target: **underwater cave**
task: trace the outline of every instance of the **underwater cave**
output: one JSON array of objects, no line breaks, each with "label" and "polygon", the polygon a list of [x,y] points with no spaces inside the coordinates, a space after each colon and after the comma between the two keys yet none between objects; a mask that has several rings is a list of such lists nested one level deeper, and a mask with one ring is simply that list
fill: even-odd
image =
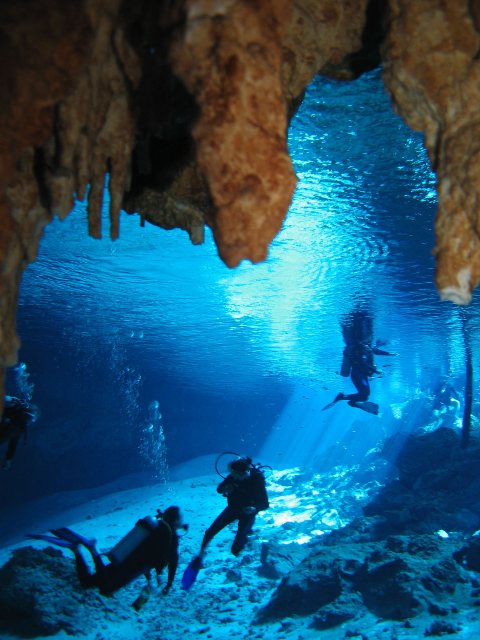
[{"label": "underwater cave", "polygon": [[[35,405],[39,416],[18,441],[11,467],[0,472],[0,633],[4,638],[55,637],[168,640],[180,634],[213,638],[413,638],[439,634],[471,639],[479,633],[480,532],[477,338],[479,326],[476,189],[476,83],[480,20],[475,3],[408,2],[263,2],[231,1],[125,2],[26,0],[0,7],[0,58],[4,63],[1,164],[1,351],[5,393]],[[190,528],[180,539],[180,558],[175,585],[165,598],[158,588],[140,610],[132,606],[143,583],[140,577],[110,599],[80,588],[70,552],[27,537],[68,526],[95,540],[103,554],[138,525],[139,518],[178,503]],[[215,536],[193,589],[181,589],[179,578],[226,500],[214,490],[237,454],[263,465],[271,507],[259,513],[245,550],[237,559],[228,552],[235,530],[228,529]],[[352,333],[363,332],[358,342],[377,350],[368,377],[369,395],[349,403],[337,394],[355,394],[354,374],[343,371]]]}]

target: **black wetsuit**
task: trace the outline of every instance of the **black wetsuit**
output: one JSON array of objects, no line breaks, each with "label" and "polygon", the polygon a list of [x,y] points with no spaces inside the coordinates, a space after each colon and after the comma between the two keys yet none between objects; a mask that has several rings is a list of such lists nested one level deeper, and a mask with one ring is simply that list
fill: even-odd
[{"label": "black wetsuit", "polygon": [[155,569],[158,575],[168,564],[168,585],[173,582],[178,563],[178,536],[175,530],[168,525],[164,520],[159,520],[157,527],[151,527],[148,536],[121,562],[104,563],[100,555],[90,550],[95,563],[96,572],[92,575],[85,560],[78,550],[74,550],[78,576],[82,587],[98,587],[102,595],[110,595],[143,574],[149,579],[151,570]]},{"label": "black wetsuit", "polygon": [[382,350],[377,347],[374,347],[361,343],[347,346],[344,351],[344,361],[348,360],[351,380],[357,390],[357,393],[346,395],[342,398],[352,403],[367,401],[370,395],[370,389],[369,378],[373,376],[377,371],[373,358],[373,354],[380,355],[393,355],[388,352]]},{"label": "black wetsuit", "polygon": [[[237,531],[230,551],[237,556],[245,546],[248,536],[252,529],[257,512],[268,509],[269,505],[264,476],[260,470],[253,468],[249,476],[240,480],[235,479],[232,475],[228,475],[217,487],[217,492],[227,497],[227,506],[214,521],[205,533],[202,543],[202,549],[223,529],[238,519]],[[254,507],[251,513],[245,510],[249,507]]]},{"label": "black wetsuit", "polygon": [[5,401],[3,413],[0,424],[0,443],[8,442],[7,451],[5,457],[5,462],[9,462],[13,459],[17,446],[19,440],[22,434],[26,434],[27,427],[32,418],[32,415],[27,404],[19,399],[14,397],[8,397]]}]

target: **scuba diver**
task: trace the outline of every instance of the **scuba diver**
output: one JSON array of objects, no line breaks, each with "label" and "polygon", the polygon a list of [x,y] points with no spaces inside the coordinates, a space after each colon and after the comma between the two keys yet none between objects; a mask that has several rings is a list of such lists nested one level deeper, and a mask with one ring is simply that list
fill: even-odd
[{"label": "scuba diver", "polygon": [[18,398],[6,395],[4,402],[4,409],[0,423],[0,443],[8,442],[6,453],[1,468],[6,469],[10,468],[19,440],[22,435],[26,438],[28,426],[36,421],[39,412],[37,408]]},{"label": "scuba diver", "polygon": [[[88,539],[66,527],[50,531],[54,536],[30,534],[29,538],[43,540],[72,550],[75,557],[77,573],[81,586],[85,588],[97,587],[102,595],[109,596],[143,574],[147,580],[147,584],[133,604],[137,611],[144,605],[151,592],[151,569],[156,570],[157,586],[160,586],[160,573],[168,565],[168,577],[166,586],[162,590],[163,596],[169,593],[173,583],[178,563],[179,529],[187,530],[188,526],[183,524],[179,506],[170,506],[163,512],[158,511],[155,517],[148,516],[137,521],[136,526],[106,554],[111,562],[105,563],[97,548],[95,540]],[[91,573],[88,565],[80,550],[81,546],[85,547],[91,555],[95,566],[95,573]]]},{"label": "scuba diver", "polygon": [[438,384],[437,388],[433,396],[432,411],[434,418],[434,423],[438,426],[446,426],[451,427],[460,426],[461,421],[460,414],[461,402],[460,397],[452,383],[447,378],[442,378]]},{"label": "scuba diver", "polygon": [[[251,457],[239,457],[228,464],[229,473],[217,487],[217,492],[227,498],[227,507],[222,511],[205,532],[199,553],[190,564],[185,573],[181,584],[186,590],[192,585],[201,566],[207,546],[216,535],[231,523],[238,521],[236,534],[231,547],[231,551],[234,556],[238,556],[245,546],[254,524],[257,513],[269,508],[265,477],[261,465],[253,464]],[[218,473],[218,460],[224,455],[231,452],[225,452],[217,458],[216,468]]]},{"label": "scuba diver", "polygon": [[377,340],[376,345],[372,346],[373,334],[373,321],[370,315],[363,310],[359,309],[350,314],[342,324],[342,332],[346,346],[344,350],[340,374],[344,377],[350,377],[357,391],[350,394],[338,393],[332,402],[326,405],[322,410],[328,409],[339,401],[344,400],[351,406],[378,415],[379,405],[368,401],[371,393],[369,379],[375,374],[382,374],[375,366],[373,355],[380,355],[392,356],[396,354],[380,349],[380,344]]}]

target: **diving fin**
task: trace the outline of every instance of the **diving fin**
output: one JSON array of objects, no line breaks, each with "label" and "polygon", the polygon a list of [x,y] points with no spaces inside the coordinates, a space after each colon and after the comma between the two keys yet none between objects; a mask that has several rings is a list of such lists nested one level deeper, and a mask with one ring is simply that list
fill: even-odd
[{"label": "diving fin", "polygon": [[322,411],[324,411],[334,406],[338,401],[342,400],[346,399],[345,398],[344,394],[340,392],[334,399],[333,401],[324,406],[321,410]]},{"label": "diving fin", "polygon": [[378,415],[379,409],[379,405],[373,402],[368,401],[365,401],[361,402],[355,402],[350,405],[353,407],[355,407],[363,410],[374,415]]},{"label": "diving fin", "polygon": [[78,545],[74,543],[54,536],[39,534],[28,534],[25,536],[29,539],[40,540],[54,544],[63,548],[67,548],[73,550]]},{"label": "diving fin", "polygon": [[184,590],[188,591],[193,585],[197,577],[199,572],[202,567],[202,560],[201,556],[196,556],[189,564],[186,569],[182,577],[181,585]]},{"label": "diving fin", "polygon": [[334,406],[335,403],[333,402],[331,402],[329,403],[322,408],[321,411],[324,411]]},{"label": "diving fin", "polygon": [[89,551],[97,553],[95,545],[96,541],[93,539],[89,539],[77,533],[66,527],[64,527],[57,529],[52,529],[50,532],[62,539],[76,545],[81,544],[85,546]]}]

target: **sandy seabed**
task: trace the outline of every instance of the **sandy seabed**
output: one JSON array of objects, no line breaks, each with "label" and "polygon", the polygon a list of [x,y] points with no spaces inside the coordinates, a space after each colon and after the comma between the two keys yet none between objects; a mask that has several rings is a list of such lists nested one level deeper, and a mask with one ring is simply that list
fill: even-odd
[{"label": "sandy seabed", "polygon": [[[357,487],[349,486],[348,473],[336,478],[334,497],[327,488],[323,494],[298,470],[271,472],[268,482],[271,508],[257,517],[254,533],[242,555],[237,559],[229,553],[234,534],[234,525],[221,532],[210,545],[204,567],[192,589],[186,593],[181,587],[181,576],[188,563],[198,551],[205,530],[224,507],[225,499],[214,491],[220,479],[214,472],[187,478],[188,470],[196,467],[188,464],[182,469],[172,470],[169,481],[130,489],[121,489],[93,499],[76,493],[74,507],[68,494],[55,496],[55,510],[45,517],[45,501],[37,509],[31,504],[27,529],[19,531],[16,542],[0,549],[0,566],[4,565],[15,550],[29,546],[47,553],[48,544],[24,539],[27,532],[44,533],[57,526],[68,526],[89,538],[95,538],[99,549],[105,553],[132,528],[138,519],[174,504],[180,506],[190,530],[180,539],[180,562],[174,586],[166,597],[158,587],[138,613],[131,606],[145,583],[142,577],[110,598],[101,597],[95,590],[87,590],[88,607],[80,598],[78,606],[80,618],[72,626],[47,636],[54,639],[75,638],[82,640],[173,640],[196,637],[223,640],[234,638],[296,640],[354,638],[365,640],[420,639],[433,619],[425,614],[416,617],[414,624],[381,620],[369,613],[327,630],[312,629],[310,616],[293,616],[260,624],[256,620],[257,613],[269,601],[282,577],[265,577],[261,570],[261,545],[274,541],[299,550],[299,559],[307,553],[308,541],[342,525],[352,519],[368,496]],[[59,592],[58,580],[51,585],[51,594],[48,593],[48,576],[38,567],[37,582],[54,604],[71,597],[75,577]],[[472,639],[480,637],[480,618],[469,610],[462,617],[461,631],[447,636]],[[54,553],[63,554],[74,565],[71,551],[60,549]],[[4,634],[0,636],[4,640],[28,636]]]}]

